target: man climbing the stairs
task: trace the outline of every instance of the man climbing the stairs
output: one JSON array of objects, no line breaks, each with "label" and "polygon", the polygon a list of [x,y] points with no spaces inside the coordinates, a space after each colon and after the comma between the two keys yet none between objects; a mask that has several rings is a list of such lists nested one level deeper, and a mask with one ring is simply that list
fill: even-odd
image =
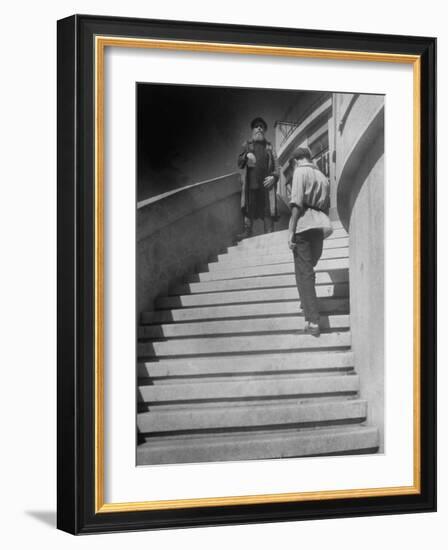
[{"label": "man climbing the stairs", "polygon": [[314,165],[310,149],[306,147],[298,147],[294,152],[290,162],[295,165],[293,176],[290,201],[291,213],[288,235],[288,246],[293,251],[296,283],[305,319],[305,332],[316,336],[320,336],[320,318],[315,287],[315,273],[314,268],[322,255],[323,245],[323,240],[332,233],[332,228],[328,213],[330,201],[329,192],[329,182],[325,175]]}]

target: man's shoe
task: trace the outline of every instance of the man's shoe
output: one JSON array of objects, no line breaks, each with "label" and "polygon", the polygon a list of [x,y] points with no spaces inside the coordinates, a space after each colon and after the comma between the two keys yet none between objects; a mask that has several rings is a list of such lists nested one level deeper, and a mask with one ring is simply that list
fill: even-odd
[{"label": "man's shoe", "polygon": [[263,223],[264,234],[266,234],[274,232],[274,223],[272,220],[268,220],[267,222],[266,218]]},{"label": "man's shoe", "polygon": [[305,325],[304,332],[308,334],[310,334],[316,337],[320,337],[320,329],[319,324],[312,323],[308,321]]}]

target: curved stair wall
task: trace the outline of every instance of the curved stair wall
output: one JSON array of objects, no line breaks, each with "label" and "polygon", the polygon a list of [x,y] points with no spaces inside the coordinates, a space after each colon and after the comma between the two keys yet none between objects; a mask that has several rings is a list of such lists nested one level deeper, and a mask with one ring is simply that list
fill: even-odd
[{"label": "curved stair wall", "polygon": [[337,202],[339,218],[349,234],[350,259],[349,264],[352,345],[357,371],[360,376],[360,394],[369,404],[369,423],[379,428],[381,451],[384,447],[384,341],[385,337],[384,308],[384,103],[384,96],[337,94],[335,113],[337,123],[336,146]]}]

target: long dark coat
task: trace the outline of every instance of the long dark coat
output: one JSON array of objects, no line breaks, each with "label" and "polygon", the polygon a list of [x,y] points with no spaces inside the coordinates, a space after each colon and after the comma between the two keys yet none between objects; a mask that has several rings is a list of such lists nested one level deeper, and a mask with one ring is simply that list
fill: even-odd
[{"label": "long dark coat", "polygon": [[[278,218],[277,197],[277,184],[279,177],[279,170],[277,158],[272,144],[268,141],[266,141],[266,152],[268,157],[267,168],[265,177],[270,176],[274,176],[274,183],[268,191],[269,201],[269,206],[270,214],[274,219]],[[241,169],[247,169],[243,181],[241,197],[241,208],[244,216],[248,215],[249,195],[249,182],[248,171],[252,170],[247,165],[247,159],[246,155],[250,152],[254,153],[254,140],[248,140],[243,144],[238,157],[238,167]]]}]

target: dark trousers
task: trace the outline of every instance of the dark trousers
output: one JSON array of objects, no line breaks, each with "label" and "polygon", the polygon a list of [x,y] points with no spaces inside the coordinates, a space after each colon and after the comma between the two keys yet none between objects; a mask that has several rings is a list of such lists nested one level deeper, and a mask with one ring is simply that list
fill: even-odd
[{"label": "dark trousers", "polygon": [[313,323],[318,324],[320,319],[315,287],[315,275],[314,268],[322,254],[323,246],[323,232],[319,229],[312,229],[295,235],[296,248],[293,250],[296,282],[305,320]]}]

